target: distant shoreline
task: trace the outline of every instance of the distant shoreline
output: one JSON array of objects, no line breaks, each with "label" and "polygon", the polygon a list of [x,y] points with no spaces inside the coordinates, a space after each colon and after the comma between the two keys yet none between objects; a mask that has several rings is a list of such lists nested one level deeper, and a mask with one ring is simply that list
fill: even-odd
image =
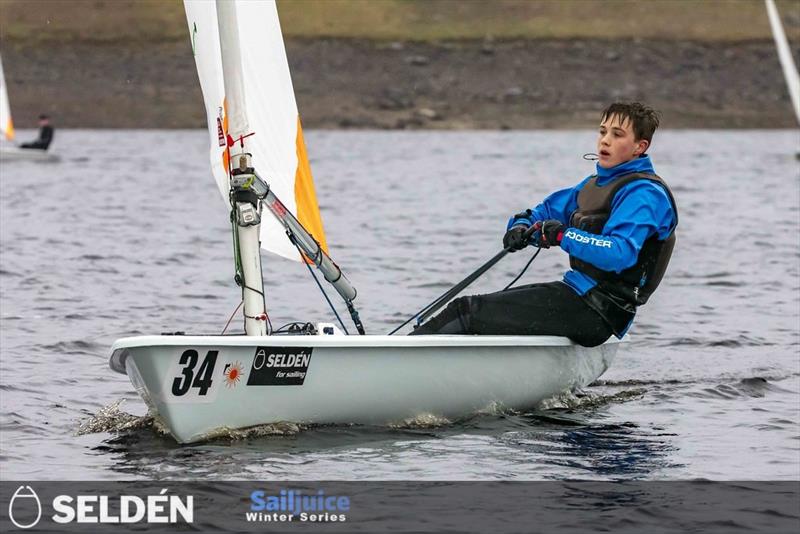
[{"label": "distant shoreline", "polygon": [[[663,128],[797,128],[772,40],[736,42],[565,40],[461,41],[429,44],[328,38],[324,39],[288,39],[286,45],[296,96],[305,129],[520,129],[593,127],[603,106],[616,99],[641,99],[663,112]],[[57,126],[75,128],[203,128],[205,124],[201,94],[191,53],[185,41],[123,43],[51,42],[2,42],[2,54],[13,115],[17,128],[34,127],[36,116],[43,111],[52,115]]]}]

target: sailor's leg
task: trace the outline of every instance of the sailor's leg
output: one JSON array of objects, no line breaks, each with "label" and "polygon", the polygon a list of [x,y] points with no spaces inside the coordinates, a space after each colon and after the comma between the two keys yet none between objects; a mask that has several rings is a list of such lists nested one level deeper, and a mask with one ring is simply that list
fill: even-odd
[{"label": "sailor's leg", "polygon": [[472,300],[473,308],[469,320],[470,333],[517,335],[553,335],[567,337],[584,346],[595,346],[601,344],[612,335],[612,330],[599,314],[589,307],[579,295],[561,281],[524,286],[516,289],[483,295]]},{"label": "sailor's leg", "polygon": [[461,297],[451,302],[444,310],[426,322],[413,330],[409,335],[446,334],[464,334],[468,333],[464,320],[469,311],[470,304],[469,299],[472,297]]},{"label": "sailor's leg", "polygon": [[446,334],[521,335],[552,335],[568,337],[583,346],[595,346],[601,344],[612,335],[612,331],[602,318],[583,301],[578,295],[562,282],[553,282],[519,287],[505,291],[460,298],[454,301],[442,312],[415,330],[412,334]]},{"label": "sailor's leg", "polygon": [[19,145],[20,148],[29,149],[38,149],[42,150],[46,148],[38,141],[32,141],[34,142],[29,142],[23,143]]}]

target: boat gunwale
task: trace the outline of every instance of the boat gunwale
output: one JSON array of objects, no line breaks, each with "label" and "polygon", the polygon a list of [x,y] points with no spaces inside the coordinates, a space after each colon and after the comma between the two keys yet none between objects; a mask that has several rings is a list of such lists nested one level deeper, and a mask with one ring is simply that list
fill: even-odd
[{"label": "boat gunwale", "polygon": [[[357,347],[374,348],[452,347],[532,346],[530,347],[580,346],[566,337],[551,336],[451,335],[394,336],[384,335],[282,335],[257,336],[235,335],[159,335],[126,337],[116,340],[111,347],[112,351],[127,348],[166,346],[164,347],[193,345],[206,346],[229,346],[234,347],[247,346],[327,347],[336,348]],[[613,336],[602,345],[622,342]]]},{"label": "boat gunwale", "polygon": [[137,336],[121,338],[112,343],[109,365],[112,370],[126,375],[125,361],[129,355],[129,349],[159,347],[195,347],[199,346],[218,347],[254,347],[259,346],[288,347],[337,348],[405,349],[439,347],[453,348],[488,347],[572,347],[592,351],[606,346],[620,344],[622,340],[612,337],[601,345],[594,347],[582,347],[565,337],[553,336],[441,335],[400,336],[378,335],[280,335],[258,336],[234,335],[156,335],[152,336]]}]

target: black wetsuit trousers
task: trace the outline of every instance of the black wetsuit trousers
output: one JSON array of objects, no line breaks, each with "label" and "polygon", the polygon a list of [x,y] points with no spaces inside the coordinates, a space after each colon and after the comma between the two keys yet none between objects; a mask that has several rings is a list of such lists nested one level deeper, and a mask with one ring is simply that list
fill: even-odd
[{"label": "black wetsuit trousers", "polygon": [[562,281],[521,286],[489,294],[460,297],[452,302],[440,313],[413,331],[410,335],[437,334],[529,335],[551,335],[568,337],[578,344],[589,347],[601,344],[613,334],[611,327],[585,301]]},{"label": "black wetsuit trousers", "polygon": [[47,150],[53,138],[54,130],[52,126],[44,126],[40,128],[39,136],[36,140],[21,144],[19,148]]}]

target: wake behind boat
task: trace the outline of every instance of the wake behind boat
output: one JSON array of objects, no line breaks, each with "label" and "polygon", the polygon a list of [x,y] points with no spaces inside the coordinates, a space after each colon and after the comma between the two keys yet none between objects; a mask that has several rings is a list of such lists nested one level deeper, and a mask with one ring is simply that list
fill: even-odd
[{"label": "wake behind boat", "polygon": [[[394,423],[426,413],[455,420],[494,406],[523,409],[560,392],[586,386],[608,369],[619,345],[616,340],[588,349],[565,338],[546,336],[416,336],[366,335],[354,303],[357,291],[328,254],[274,1],[185,1],[189,29],[208,117],[212,174],[230,207],[236,266],[235,279],[241,288],[245,335],[213,336],[162,335],[120,339],[113,344],[110,365],[114,371],[127,374],[146,404],[179,442],[199,441],[219,430],[286,421],[301,423]],[[342,298],[359,335],[349,335],[340,318],[341,330],[331,324],[309,325],[286,333],[272,332],[266,307],[259,249],[281,256],[315,266]]]}]

